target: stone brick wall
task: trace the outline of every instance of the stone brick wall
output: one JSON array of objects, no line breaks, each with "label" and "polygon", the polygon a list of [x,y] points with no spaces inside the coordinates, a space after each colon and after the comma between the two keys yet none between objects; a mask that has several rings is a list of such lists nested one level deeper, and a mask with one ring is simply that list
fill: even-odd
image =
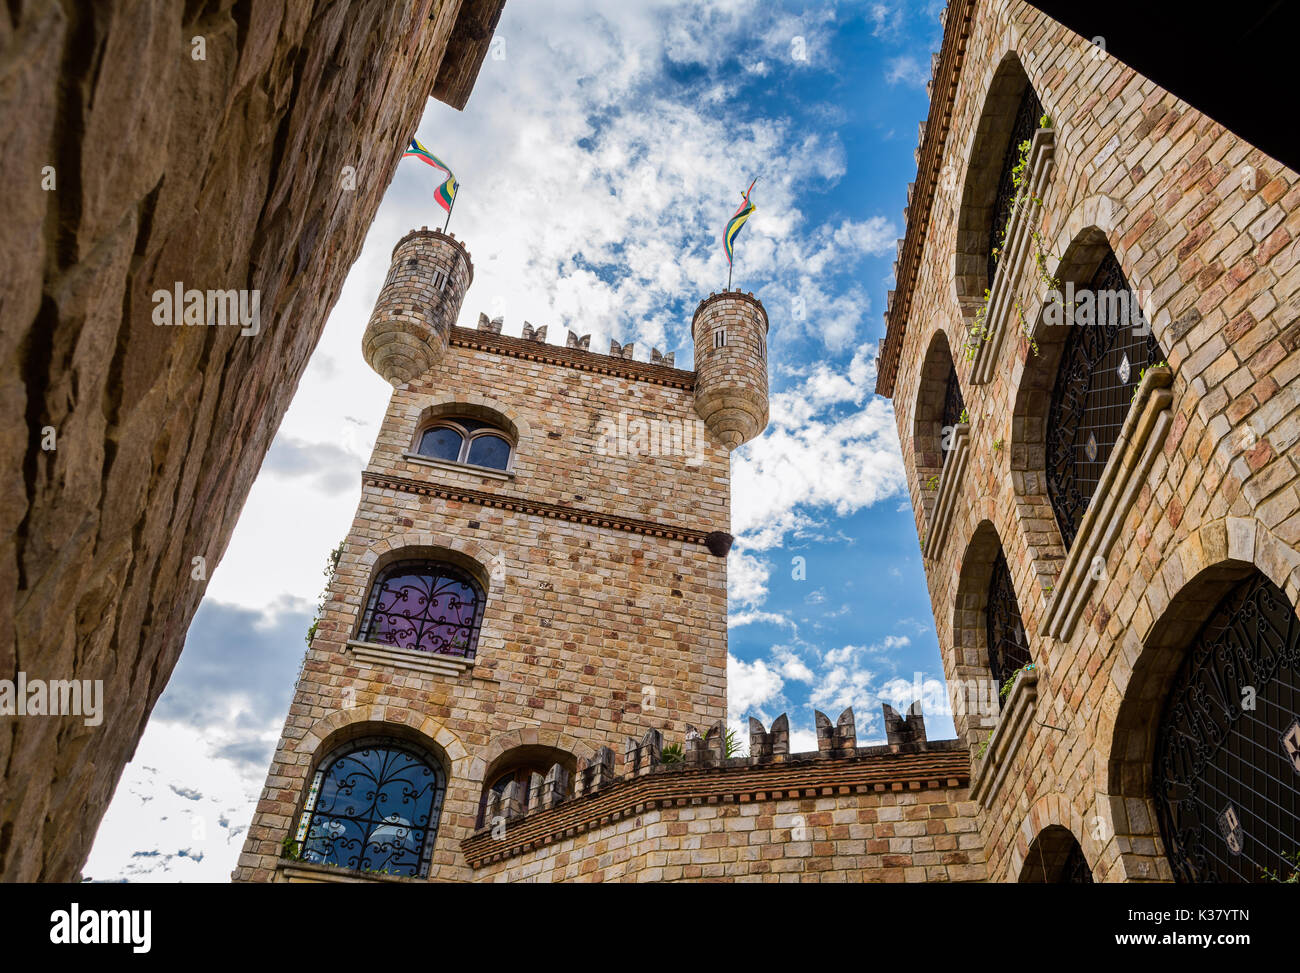
[{"label": "stone brick wall", "polygon": [[[6,192],[6,218],[0,226],[0,404],[9,418],[0,435],[5,482],[0,492],[0,674],[104,680],[105,719],[96,729],[74,719],[4,720],[0,725],[0,879],[74,879],[121,771],[175,663],[205,585],[192,577],[194,557],[205,558],[208,577],[224,550],[239,510],[403,150],[431,93],[463,106],[501,9],[501,0],[298,2],[104,3],[10,2],[0,14],[0,56],[6,65],[0,108],[8,128],[0,173]],[[155,328],[151,294],[179,283],[187,288],[259,290],[262,326],[255,337],[230,327]],[[41,449],[46,426],[56,430],[57,449]]]},{"label": "stone brick wall", "polygon": [[[970,453],[947,543],[925,565],[948,680],[988,671],[981,597],[998,544],[1006,555],[1038,670],[1036,707],[1012,753],[1008,778],[980,814],[991,880],[1017,880],[1036,837],[1053,824],[1071,829],[1098,881],[1169,879],[1150,794],[1151,733],[1173,659],[1211,607],[1224,580],[1254,567],[1300,601],[1300,497],[1295,442],[1300,436],[1300,190],[1297,174],[1019,0],[950,4],[944,58],[962,55],[942,151],[923,150],[918,199],[933,185],[933,202],[924,213],[913,202],[908,233],[920,248],[914,283],[903,280],[882,358],[882,391],[893,396],[919,536],[928,524],[924,472],[932,462],[913,438],[927,350],[941,331],[953,350],[971,423]],[[1042,468],[1046,402],[1054,368],[1052,336],[1039,321],[1046,289],[1030,268],[1016,292],[1040,348],[1037,356],[1013,323],[988,384],[974,385],[962,349],[972,317],[970,255],[958,256],[972,229],[962,190],[984,178],[968,167],[1001,165],[1001,148],[980,147],[986,101],[1007,55],[1017,56],[1055,128],[1055,166],[1042,201],[1040,230],[1051,270],[1069,276],[1108,243],[1134,289],[1148,297],[1154,333],[1172,369],[1172,425],[1130,508],[1122,512],[1123,529],[1078,624],[1064,641],[1038,634],[1066,552],[1047,499]],[[988,730],[958,723],[968,743],[983,742]],[[1007,93],[995,89],[995,111],[1006,111]],[[886,359],[898,355],[896,381]],[[943,134],[932,122],[927,139]]]},{"label": "stone brick wall", "polygon": [[984,880],[983,845],[966,789],[957,788],[913,793],[862,794],[656,809],[594,829],[515,858],[484,866],[473,873],[475,882],[667,882],[690,881],[751,882],[963,882]]},{"label": "stone brick wall", "polygon": [[[707,534],[728,530],[729,451],[706,433],[694,410],[693,373],[499,335],[453,327],[445,355],[428,373],[395,389],[366,473],[359,506],[235,878],[268,881],[277,869],[281,841],[296,823],[308,777],[328,749],[352,735],[407,733],[445,754],[449,779],[429,879],[471,878],[458,844],[476,828],[482,791],[495,761],[517,749],[542,747],[587,759],[608,742],[656,728],[680,742],[688,723],[704,727],[726,717],[726,562],[706,547]],[[346,643],[355,637],[375,570],[390,558],[427,554],[461,558],[486,582],[487,598],[474,666],[455,676],[378,665],[362,667]],[[418,431],[430,417],[460,414],[493,419],[518,441],[508,475],[412,459]],[[645,455],[651,440],[619,436],[620,420],[699,427],[694,448],[667,455]]]}]

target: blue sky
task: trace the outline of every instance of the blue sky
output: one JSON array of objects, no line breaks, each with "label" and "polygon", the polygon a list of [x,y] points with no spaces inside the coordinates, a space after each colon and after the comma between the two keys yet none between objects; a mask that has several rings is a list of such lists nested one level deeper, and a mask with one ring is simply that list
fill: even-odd
[{"label": "blue sky", "polygon": [[[459,322],[472,327],[480,311],[505,317],[505,333],[519,334],[525,318],[562,344],[566,329],[592,335],[592,349],[632,340],[642,361],[654,345],[690,367],[690,316],[697,302],[727,279],[719,233],[753,177],[757,210],[737,243],[736,284],[761,296],[770,314],[771,420],[765,435],[733,454],[733,551],[730,557],[729,718],[790,716],[795,749],[813,749],[813,707],[833,718],[852,704],[861,742],[882,741],[881,700],[903,707],[914,697],[914,673],[923,673],[930,736],[949,736],[938,652],[890,402],[874,395],[875,363],[918,128],[928,109],[925,85],[941,36],[937,1],[805,4],[737,0],[509,1],[465,113],[431,101],[417,135],[455,169],[462,185],[450,229],[467,240],[477,271]],[[359,481],[390,390],[361,360],[360,338],[397,238],[415,225],[440,225],[431,168],[407,161],[400,165],[188,634],[186,648],[105,818],[84,874],[97,879],[224,881],[233,867],[288,706],[327,552],[346,534],[360,493]]]}]

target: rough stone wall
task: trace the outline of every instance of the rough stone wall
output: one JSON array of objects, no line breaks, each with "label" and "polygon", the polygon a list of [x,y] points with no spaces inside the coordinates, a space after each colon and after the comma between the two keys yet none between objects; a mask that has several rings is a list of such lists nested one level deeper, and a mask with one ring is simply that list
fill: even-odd
[{"label": "rough stone wall", "polygon": [[604,826],[474,871],[475,882],[654,882],[701,881],[740,882],[964,882],[985,880],[984,846],[975,817],[976,807],[963,787],[924,791],[756,801],[751,803],[660,808]]},{"label": "rough stone wall", "polygon": [[[939,180],[902,351],[894,402],[919,535],[926,527],[925,487],[916,468],[915,415],[925,352],[939,329],[947,334],[972,420],[971,455],[947,543],[925,567],[948,679],[987,666],[982,609],[958,592],[961,577],[980,571],[977,528],[987,520],[1002,542],[1040,676],[1037,714],[1014,753],[1009,777],[982,818],[991,879],[1015,881],[1034,837],[1051,824],[1070,827],[1098,881],[1169,879],[1149,789],[1150,727],[1158,716],[1163,685],[1140,675],[1184,645],[1168,633],[1171,616],[1182,616],[1184,639],[1214,603],[1208,578],[1253,564],[1297,602],[1300,591],[1300,500],[1295,443],[1300,434],[1300,269],[1295,235],[1300,231],[1300,188],[1296,174],[1056,23],[1018,0],[976,3],[943,163],[956,177]],[[1042,206],[1042,238],[1056,259],[1091,226],[1103,233],[1134,289],[1151,294],[1154,333],[1174,372],[1173,426],[1127,518],[1082,620],[1066,643],[1037,635],[1064,552],[1040,474],[1045,399],[1021,392],[1044,380],[1044,368],[1012,324],[990,384],[973,386],[962,349],[972,308],[959,303],[955,272],[962,190],[987,92],[1003,56],[1014,49],[1056,129],[1056,168]],[[1022,276],[1019,294],[1030,322],[1037,322],[1046,290],[1030,271]]]},{"label": "rough stone wall", "polygon": [[[84,860],[106,803],[175,662],[206,584],[192,577],[192,558],[203,557],[210,575],[392,173],[435,85],[462,4],[454,0],[317,2],[106,2],[14,2],[0,13],[0,112],[7,121],[0,177],[6,188],[6,218],[0,226],[0,407],[9,418],[0,434],[5,482],[0,490],[0,675],[104,680],[104,724],[86,728],[78,718],[0,721],[0,879],[71,880]],[[255,337],[231,327],[155,327],[151,294],[179,283],[187,288],[260,290],[261,326]],[[44,428],[55,429],[57,449],[41,449]],[[346,166],[355,172],[355,189],[344,187]],[[205,59],[193,59],[201,36]]]},{"label": "rough stone wall", "polygon": [[[672,385],[589,370],[615,359],[517,339],[482,338],[513,355],[470,346],[479,333],[453,328],[450,348],[430,373],[395,390],[367,470],[447,491],[475,491],[575,512],[575,519],[486,505],[456,496],[435,496],[379,485],[366,485],[235,878],[268,881],[279,863],[280,842],[296,824],[308,776],[341,734],[408,729],[446,754],[450,779],[429,875],[434,880],[471,878],[458,845],[477,825],[479,803],[491,761],[517,746],[545,746],[588,758],[600,747],[655,727],[680,742],[687,722],[703,728],[726,717],[726,560],[711,554],[700,538],[685,541],[673,533],[728,530],[729,452],[706,434],[698,454],[653,456],[619,453],[613,438],[599,451],[608,424],[626,416],[704,426],[694,414],[691,372],[650,369]],[[386,556],[447,548],[476,565],[489,583],[474,668],[454,677],[387,667],[359,668],[345,642],[355,637],[376,564]],[[519,439],[509,477],[411,460],[418,432],[429,415],[496,415]],[[580,512],[653,523],[666,537],[580,520]],[[532,359],[540,355],[562,356],[588,369]]]}]

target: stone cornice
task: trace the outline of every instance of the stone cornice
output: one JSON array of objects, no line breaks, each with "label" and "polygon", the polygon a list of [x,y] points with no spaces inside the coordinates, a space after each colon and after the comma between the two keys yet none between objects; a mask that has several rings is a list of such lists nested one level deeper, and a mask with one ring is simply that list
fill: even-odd
[{"label": "stone cornice", "polygon": [[595,373],[616,376],[693,392],[696,374],[692,371],[605,355],[581,349],[562,347],[548,343],[455,326],[451,330],[449,341],[451,346],[480,350],[502,355]]},{"label": "stone cornice", "polygon": [[510,858],[630,816],[665,807],[680,807],[854,794],[915,791],[963,787],[969,782],[969,757],[963,749],[928,744],[926,749],[861,748],[854,757],[828,759],[815,755],[797,756],[781,761],[736,760],[723,767],[657,766],[640,775],[624,778],[587,795],[509,822],[504,838],[494,838],[491,829],[484,829],[462,841],[461,848],[471,868]]},{"label": "stone cornice", "polygon": [[946,11],[944,35],[931,91],[931,102],[919,155],[917,179],[896,276],[896,294],[886,313],[887,330],[878,352],[876,393],[892,398],[912,298],[918,274],[945,146],[951,123],[960,73],[970,30],[974,0],[951,0]]},{"label": "stone cornice", "polygon": [[711,531],[682,527],[528,499],[520,497],[415,480],[395,474],[366,470],[362,472],[363,487],[397,490],[418,495],[506,510],[600,527],[677,540],[708,547]]},{"label": "stone cornice", "polygon": [[1040,635],[1064,641],[1069,640],[1095,586],[1105,576],[1107,559],[1173,423],[1171,412],[1173,372],[1166,366],[1146,370],[1121,430],[1061,571],[1039,629]]}]

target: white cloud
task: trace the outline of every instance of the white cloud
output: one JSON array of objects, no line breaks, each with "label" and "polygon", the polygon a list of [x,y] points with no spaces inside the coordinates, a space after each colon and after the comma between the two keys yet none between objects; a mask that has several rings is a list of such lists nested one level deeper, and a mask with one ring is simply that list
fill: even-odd
[{"label": "white cloud", "polygon": [[734,606],[756,606],[766,599],[771,569],[770,563],[756,556],[737,548],[729,555],[727,564],[728,602]]},{"label": "white cloud", "polygon": [[765,704],[778,700],[784,685],[783,678],[762,659],[749,663],[728,654],[727,676],[729,712],[738,717],[746,716],[751,710],[761,711]]},{"label": "white cloud", "polygon": [[728,627],[733,629],[756,623],[772,624],[785,627],[796,628],[795,623],[785,615],[777,613],[761,611],[749,611],[731,614],[728,618]]},{"label": "white cloud", "polygon": [[920,87],[924,87],[929,80],[930,76],[928,69],[922,66],[918,59],[909,55],[903,55],[889,60],[886,65],[885,77],[888,84],[893,85],[902,84]]}]

